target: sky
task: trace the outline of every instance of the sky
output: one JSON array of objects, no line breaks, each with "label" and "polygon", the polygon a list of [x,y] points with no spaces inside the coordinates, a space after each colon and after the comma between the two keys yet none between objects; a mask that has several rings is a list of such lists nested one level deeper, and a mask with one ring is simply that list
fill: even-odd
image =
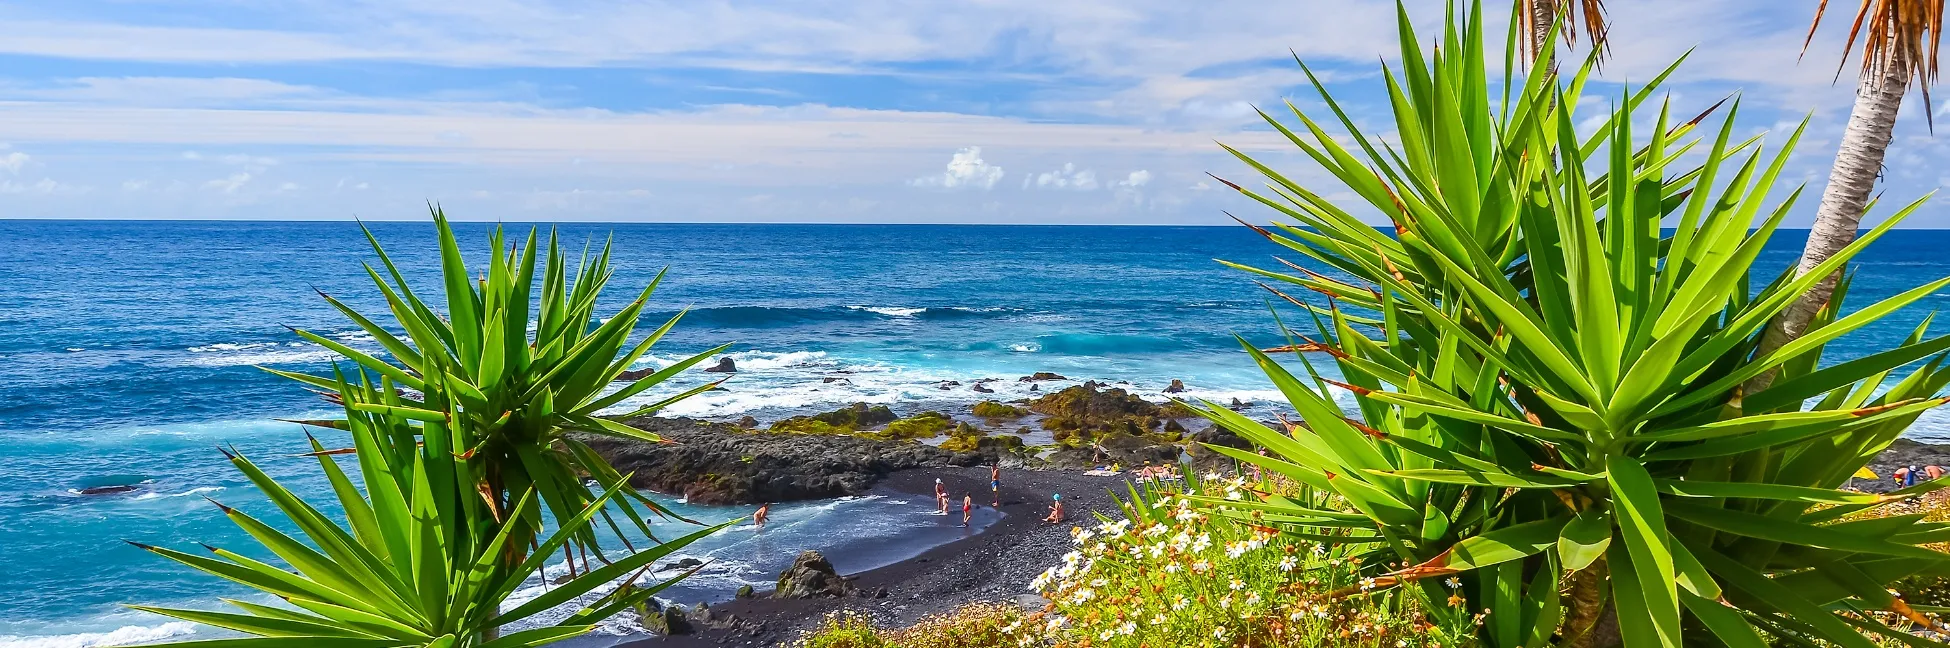
[{"label": "sky", "polygon": [[[1227,211],[1261,222],[1273,216],[1205,175],[1249,183],[1253,173],[1217,145],[1235,146],[1334,197],[1332,182],[1262,122],[1253,108],[1322,110],[1293,57],[1307,61],[1361,124],[1388,131],[1379,69],[1396,58],[1394,2],[1306,0],[1283,2],[1128,0],[849,0],[770,2],[619,0],[0,0],[0,218],[109,219],[419,219],[432,201],[462,220],[567,221],[1228,224]],[[1613,0],[1613,52],[1589,94],[1602,98],[1694,51],[1667,87],[1676,113],[1691,114],[1736,91],[1743,97],[1740,131],[1784,137],[1804,115],[1812,119],[1786,180],[1809,186],[1788,224],[1809,223],[1854,95],[1853,66],[1837,80],[1846,21],[1832,20],[1800,60],[1813,0]],[[1904,202],[1942,184],[1950,141],[1928,133],[1920,104],[1905,107],[1882,190]],[[1440,1],[1406,0],[1411,17],[1428,34],[1442,21]],[[1911,219],[1914,226],[1950,227],[1950,207],[1938,203]]]}]

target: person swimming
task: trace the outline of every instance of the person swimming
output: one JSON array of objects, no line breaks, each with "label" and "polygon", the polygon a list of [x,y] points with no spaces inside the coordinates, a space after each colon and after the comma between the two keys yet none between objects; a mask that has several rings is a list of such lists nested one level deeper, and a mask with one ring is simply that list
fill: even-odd
[{"label": "person swimming", "polygon": [[763,529],[769,517],[769,502],[761,504],[753,516],[755,524],[758,529]]},{"label": "person swimming", "polygon": [[1053,501],[1051,506],[1049,515],[1045,518],[1044,522],[1061,524],[1063,522],[1065,510],[1060,494],[1053,494]]}]

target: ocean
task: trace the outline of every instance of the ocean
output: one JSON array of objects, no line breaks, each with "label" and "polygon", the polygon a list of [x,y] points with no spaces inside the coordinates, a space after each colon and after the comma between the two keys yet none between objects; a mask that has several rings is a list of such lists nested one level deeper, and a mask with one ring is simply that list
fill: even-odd
[{"label": "ocean", "polygon": [[[324,291],[368,313],[385,313],[360,264],[375,260],[356,225],[346,222],[0,221],[0,485],[0,647],[84,647],[188,636],[188,625],[122,609],[124,603],[206,606],[249,592],[127,546],[123,539],[168,546],[251,546],[205,497],[252,511],[268,508],[216,450],[233,445],[303,493],[327,493],[296,426],[274,420],[330,414],[330,406],[299,386],[253,368],[322,370],[335,356],[285,330],[296,326],[369,348],[373,343],[314,293]],[[1028,395],[1016,377],[1039,371],[1112,382],[1152,395],[1179,378],[1195,397],[1264,401],[1278,397],[1241,351],[1234,334],[1260,344],[1279,343],[1264,294],[1247,275],[1215,264],[1214,258],[1268,265],[1283,251],[1245,228],[843,225],[573,224],[559,227],[572,249],[614,238],[615,253],[604,313],[618,309],[662,268],[670,268],[643,321],[647,331],[687,306],[691,311],[644,364],[666,363],[729,341],[739,371],[726,387],[674,406],[669,415],[767,420],[863,401],[910,412],[948,404]],[[687,601],[770,582],[801,548],[847,549],[835,562],[846,572],[898,561],[957,533],[895,493],[778,507],[773,524],[791,533],[727,531],[679,554],[715,560],[713,568],[671,597]],[[1851,303],[1856,306],[1950,274],[1950,232],[1921,230],[1890,235],[1861,262]],[[437,277],[431,224],[387,222],[370,225],[411,278],[430,287]],[[1898,344],[1929,311],[1950,303],[1950,294],[1938,296],[1831,346],[1829,362]],[[1805,232],[1782,232],[1762,255],[1768,273],[1787,267],[1798,255]],[[1910,432],[1920,440],[1950,440],[1950,416],[1931,414]],[[487,224],[461,223],[467,253],[484,264]],[[748,514],[748,509],[670,504],[692,518],[720,520]],[[76,495],[89,486],[140,483],[140,492],[107,498]],[[980,378],[1002,378],[993,396],[967,390]]]}]

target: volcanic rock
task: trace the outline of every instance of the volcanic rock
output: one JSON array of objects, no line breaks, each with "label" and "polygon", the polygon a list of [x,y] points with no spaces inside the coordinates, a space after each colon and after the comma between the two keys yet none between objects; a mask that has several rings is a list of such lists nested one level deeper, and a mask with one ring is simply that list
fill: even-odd
[{"label": "volcanic rock", "polygon": [[1024,376],[1018,379],[1019,382],[1032,382],[1054,380],[1068,380],[1064,376],[1050,372],[1036,372],[1028,376]]},{"label": "volcanic rock", "polygon": [[629,424],[661,436],[668,443],[651,443],[594,435],[576,435],[624,474],[632,474],[632,486],[686,497],[692,504],[711,505],[790,501],[858,495],[883,476],[896,470],[926,466],[981,466],[996,459],[992,451],[957,453],[909,441],[881,440],[844,435],[767,434],[744,430],[730,424],[684,419],[645,417],[628,420]]},{"label": "volcanic rock", "polygon": [[830,562],[819,551],[809,550],[800,553],[791,566],[781,574],[774,592],[774,598],[795,598],[799,599],[837,597],[845,596],[852,593],[853,587],[839,576]]},{"label": "volcanic rock", "polygon": [[716,365],[704,369],[705,372],[724,373],[733,373],[737,372],[733,359],[727,356],[721,356]]}]

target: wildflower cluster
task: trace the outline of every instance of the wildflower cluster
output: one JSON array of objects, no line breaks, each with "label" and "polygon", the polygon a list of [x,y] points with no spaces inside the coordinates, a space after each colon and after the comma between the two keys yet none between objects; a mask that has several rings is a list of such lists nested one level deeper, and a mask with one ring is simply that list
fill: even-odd
[{"label": "wildflower cluster", "polygon": [[[1366,581],[1360,557],[1281,533],[1266,526],[1213,516],[1179,493],[1162,492],[1128,510],[1140,514],[1072,531],[1076,548],[1030,584],[1053,603],[1041,624],[1042,637],[1021,632],[1019,646],[1045,641],[1065,646],[1317,646],[1395,648],[1434,646],[1431,637],[1442,634],[1423,621],[1413,601],[1390,589],[1336,599],[1330,592]],[[1244,479],[1208,476],[1201,488],[1234,501],[1247,499],[1253,490]]]}]

